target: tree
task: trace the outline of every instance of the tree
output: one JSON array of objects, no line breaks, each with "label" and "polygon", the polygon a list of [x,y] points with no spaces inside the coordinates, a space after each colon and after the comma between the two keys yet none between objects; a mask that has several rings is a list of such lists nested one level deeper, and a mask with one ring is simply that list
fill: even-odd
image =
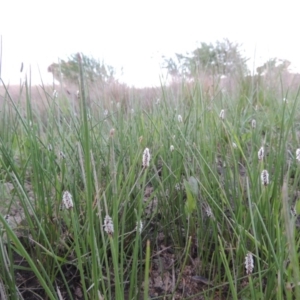
[{"label": "tree", "polygon": [[[82,54],[82,62],[84,74],[84,78],[88,84],[91,84],[98,81],[103,82],[109,82],[115,79],[115,72],[114,68],[99,61],[91,57]],[[74,54],[69,57],[67,61],[63,60],[58,64],[53,62],[48,68],[48,72],[52,73],[54,78],[59,81],[63,80],[73,84],[77,84],[79,76],[79,68],[78,55]]]},{"label": "tree", "polygon": [[262,65],[263,66],[257,67],[256,72],[257,70],[258,75],[274,73],[281,72],[288,72],[288,68],[291,64],[291,62],[285,59],[272,58],[268,60]]},{"label": "tree", "polygon": [[221,41],[218,41],[214,44],[209,44],[202,42],[200,46],[192,52],[185,55],[181,54],[176,54],[176,61],[172,58],[164,58],[164,66],[169,72],[173,76],[197,77],[202,71],[209,75],[231,75],[238,72],[239,73],[246,74],[248,70],[246,65],[247,59],[243,57],[240,51],[240,45],[230,42],[227,38]]}]

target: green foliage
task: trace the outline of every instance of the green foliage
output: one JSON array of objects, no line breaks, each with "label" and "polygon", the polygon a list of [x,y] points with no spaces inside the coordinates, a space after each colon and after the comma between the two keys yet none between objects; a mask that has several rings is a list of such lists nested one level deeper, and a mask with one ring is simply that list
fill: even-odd
[{"label": "green foliage", "polygon": [[185,189],[187,196],[187,200],[185,204],[185,211],[187,215],[188,216],[189,216],[193,213],[196,208],[196,199],[198,195],[198,184],[196,180],[192,175],[187,182],[185,179],[184,182]]},{"label": "green foliage", "polygon": [[245,75],[248,71],[246,63],[247,59],[241,54],[240,45],[230,42],[227,38],[221,41],[218,41],[214,44],[209,44],[202,42],[200,46],[192,52],[185,55],[181,54],[176,54],[176,61],[172,58],[164,58],[166,68],[172,76],[180,76],[182,75],[190,78],[195,77],[202,72],[204,72],[208,75],[231,75],[236,74]]},{"label": "green foliage", "polygon": [[[90,84],[98,82],[108,82],[114,80],[115,72],[114,68],[99,61],[92,57],[89,57],[83,54],[81,56],[82,63],[84,79],[86,83]],[[68,82],[78,84],[79,80],[79,59],[77,54],[74,54],[69,57],[67,61],[61,60],[59,64],[55,63],[51,64],[48,68],[48,71],[51,72],[56,80],[60,81],[62,77]]]},{"label": "green foliage", "polygon": [[290,66],[291,62],[285,59],[282,59],[272,58],[268,60],[264,63],[264,64],[256,69],[258,74],[259,75],[260,75],[264,72],[270,74],[276,74],[279,72],[287,71],[288,67]]},{"label": "green foliage", "polygon": [[[0,123],[3,129],[0,135],[1,212],[0,219],[0,299],[129,299],[146,299],[157,292],[159,298],[192,299],[298,299],[300,295],[299,260],[300,233],[298,223],[300,178],[299,163],[294,154],[299,145],[299,106],[298,95],[290,95],[288,103],[266,93],[259,100],[257,109],[249,99],[238,94],[224,95],[221,101],[206,102],[199,85],[183,81],[175,94],[173,87],[161,87],[160,102],[145,103],[143,97],[131,90],[129,101],[119,106],[110,99],[103,99],[89,111],[86,101],[86,90],[81,90],[78,113],[74,114],[72,103],[65,101],[63,110],[59,99],[52,99],[45,89],[45,95],[49,100],[43,115],[35,111],[29,84],[25,84],[26,110],[7,92],[3,115]],[[62,207],[62,197],[67,189],[73,197],[73,207],[68,210]],[[249,252],[254,256],[254,269],[248,275],[245,271],[245,257]],[[142,169],[142,154],[146,147],[150,149],[151,158],[149,167]],[[265,186],[261,181],[262,170],[268,170],[271,183]],[[81,86],[85,78],[84,61],[79,61]],[[257,152],[264,145],[266,155],[259,161]],[[105,222],[111,218],[113,230],[108,232]],[[225,119],[219,118],[220,110],[225,109]],[[28,286],[29,277],[36,286]],[[256,120],[256,127],[251,127],[251,120]],[[291,208],[295,209],[296,216],[290,215]],[[178,114],[184,117],[179,123]]]},{"label": "green foliage", "polygon": [[300,201],[299,198],[296,202],[295,208],[297,216],[298,215],[300,215]]}]

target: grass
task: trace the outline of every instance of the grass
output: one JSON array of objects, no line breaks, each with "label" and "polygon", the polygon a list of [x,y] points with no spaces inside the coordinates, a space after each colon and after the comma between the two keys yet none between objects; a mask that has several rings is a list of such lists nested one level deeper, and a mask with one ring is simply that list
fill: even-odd
[{"label": "grass", "polygon": [[[236,89],[234,94],[216,91],[217,98],[210,100],[204,92],[200,81],[192,84],[184,81],[175,88],[161,86],[160,100],[145,103],[138,93],[128,93],[126,102],[112,102],[107,98],[95,98],[87,101],[87,92],[81,80],[81,96],[76,105],[63,96],[56,98],[43,87],[46,108],[42,113],[36,109],[31,97],[31,88],[29,80],[20,89],[19,97],[15,99],[6,90],[0,122],[0,178],[2,198],[0,221],[0,299],[280,299],[296,299],[300,298],[299,257],[299,232],[297,220],[299,213],[299,162],[296,158],[296,150],[299,146],[299,106],[297,93],[289,93],[287,102],[281,100],[288,91],[274,93],[263,86],[259,92],[250,86]],[[72,195],[73,208],[65,209],[62,200],[66,190]],[[142,159],[145,148],[150,148],[151,159],[149,167],[143,167]],[[249,252],[254,260],[254,269],[246,273],[245,258]],[[264,186],[260,180],[263,169],[269,172],[269,183]],[[104,223],[108,216],[112,219],[113,229],[108,233]],[[257,151],[264,146],[264,157],[259,160]],[[222,109],[226,111],[224,119],[219,116]],[[20,103],[22,96],[27,100],[25,106]],[[256,127],[252,128],[252,120],[256,120]],[[295,214],[290,212],[295,205]]]}]

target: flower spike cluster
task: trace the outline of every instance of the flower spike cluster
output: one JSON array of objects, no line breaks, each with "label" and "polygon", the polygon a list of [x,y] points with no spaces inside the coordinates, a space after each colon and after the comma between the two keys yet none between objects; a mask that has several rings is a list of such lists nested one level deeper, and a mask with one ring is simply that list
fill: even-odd
[{"label": "flower spike cluster", "polygon": [[114,232],[114,228],[112,218],[108,215],[106,215],[104,221],[104,230],[108,235],[112,235]]},{"label": "flower spike cluster", "polygon": [[142,163],[144,169],[145,168],[149,167],[151,157],[150,153],[149,148],[145,148],[144,152],[143,153]]},{"label": "flower spike cluster", "polygon": [[138,222],[136,222],[136,231],[140,232],[138,233],[141,234],[142,233],[143,227],[143,222],[141,220]]},{"label": "flower spike cluster", "polygon": [[248,275],[252,274],[254,267],[254,263],[253,256],[251,252],[248,252],[246,256],[245,257],[245,264],[246,274]]},{"label": "flower spike cluster", "polygon": [[69,193],[71,192],[65,191],[63,195],[62,202],[63,200],[63,205],[64,205],[66,209],[70,209],[73,208],[73,204],[72,195]]},{"label": "flower spike cluster", "polygon": [[299,161],[300,161],[300,149],[299,147],[296,151],[296,160]]},{"label": "flower spike cluster", "polygon": [[261,174],[261,180],[263,185],[266,186],[269,184],[269,174],[267,170],[263,170]]},{"label": "flower spike cluster", "polygon": [[225,110],[223,109],[221,110],[219,115],[220,119],[224,120],[225,118]]},{"label": "flower spike cluster", "polygon": [[264,158],[264,147],[261,147],[258,152],[258,159],[261,160]]}]

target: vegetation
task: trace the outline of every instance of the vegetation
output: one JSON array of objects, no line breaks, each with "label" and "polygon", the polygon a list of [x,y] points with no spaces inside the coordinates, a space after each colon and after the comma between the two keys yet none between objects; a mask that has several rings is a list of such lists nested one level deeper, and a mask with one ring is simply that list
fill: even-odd
[{"label": "vegetation", "polygon": [[182,76],[189,78],[195,78],[201,73],[205,72],[206,75],[246,75],[248,71],[247,64],[246,65],[247,59],[241,54],[240,45],[229,41],[228,39],[216,42],[215,44],[202,42],[200,46],[190,53],[185,54],[176,54],[176,59],[164,57],[165,67],[171,75],[175,77]]},{"label": "vegetation", "polygon": [[[91,84],[99,81],[104,83],[109,82],[115,79],[115,71],[113,67],[97,60],[95,58],[84,55],[82,55],[82,65],[84,72],[84,79],[86,84]],[[54,78],[55,79],[60,82],[63,81],[69,84],[73,84],[78,85],[79,79],[79,64],[78,57],[75,53],[69,57],[67,61],[61,60],[59,64],[57,63],[52,63],[48,68],[48,72],[52,73]]]},{"label": "vegetation", "polygon": [[[196,78],[192,83],[184,79],[176,85],[163,86],[152,102],[145,102],[138,92],[130,91],[122,102],[90,95],[88,106],[86,102],[85,77],[82,60],[77,57],[81,85],[76,112],[72,100],[60,96],[56,98],[43,87],[47,105],[44,112],[37,111],[31,98],[31,87],[27,81],[20,89],[19,97],[13,99],[6,88],[0,123],[1,230],[0,235],[0,299],[266,299],[300,299],[299,250],[299,178],[299,126],[300,122],[298,94],[278,82],[274,83],[282,88],[279,93],[261,84],[258,89],[251,81],[243,81],[243,87],[236,85],[234,94],[214,86],[214,97],[207,95],[202,80]],[[19,101],[25,95],[25,109]]]}]

